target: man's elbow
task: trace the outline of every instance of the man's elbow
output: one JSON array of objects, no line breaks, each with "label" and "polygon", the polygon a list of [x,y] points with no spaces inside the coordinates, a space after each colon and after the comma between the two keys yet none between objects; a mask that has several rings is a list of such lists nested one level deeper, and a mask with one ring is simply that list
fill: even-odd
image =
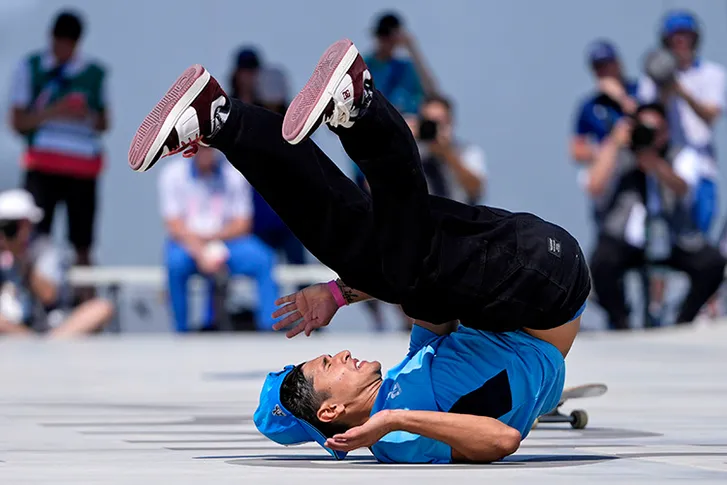
[{"label": "man's elbow", "polygon": [[508,428],[502,432],[495,444],[496,455],[499,455],[498,460],[515,453],[519,448],[522,438],[522,437],[519,431],[513,428]]},{"label": "man's elbow", "polygon": [[476,463],[487,463],[500,460],[516,452],[519,448],[522,438],[520,432],[513,428],[508,428],[502,431],[495,440],[488,443],[488,446],[464,451],[461,454],[460,461]]}]

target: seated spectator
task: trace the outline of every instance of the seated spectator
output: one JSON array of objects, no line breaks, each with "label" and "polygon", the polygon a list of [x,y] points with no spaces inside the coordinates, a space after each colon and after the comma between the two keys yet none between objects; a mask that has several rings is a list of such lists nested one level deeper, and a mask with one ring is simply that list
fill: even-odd
[{"label": "seated spectator", "polygon": [[[417,114],[421,103],[425,96],[430,96],[436,94],[437,90],[434,80],[412,35],[404,29],[403,24],[399,16],[394,13],[387,13],[380,16],[373,30],[375,41],[374,51],[364,58],[378,90],[403,114]],[[401,47],[408,52],[409,58],[401,58],[396,56],[396,50]]]},{"label": "seated spectator", "polygon": [[113,317],[114,309],[108,301],[98,298],[87,301],[72,310],[68,306],[66,273],[58,252],[45,237],[32,239],[35,225],[43,219],[43,211],[35,205],[31,194],[23,190],[10,190],[0,194],[0,334],[24,335],[38,333],[45,334],[51,337],[71,337],[98,332]]},{"label": "seated spectator", "polygon": [[717,290],[723,278],[725,261],[718,250],[708,244],[691,214],[691,195],[697,187],[699,161],[699,153],[689,147],[669,147],[669,129],[664,109],[659,105],[644,105],[637,109],[635,126],[627,119],[619,120],[613,131],[603,142],[584,179],[585,187],[595,199],[599,232],[597,245],[591,260],[591,269],[594,289],[599,303],[606,311],[612,328],[627,329],[629,312],[625,300],[623,281],[626,270],[644,267],[647,262],[670,267],[684,272],[690,277],[691,287],[677,317],[677,323],[688,323],[694,320],[700,309]]},{"label": "seated spectator", "polygon": [[47,50],[31,53],[19,64],[12,82],[11,109],[10,118],[13,129],[26,138],[27,148],[23,161],[25,171],[25,187],[44,211],[44,216],[35,229],[39,234],[47,234],[51,232],[56,206],[62,202],[67,207],[68,237],[76,252],[76,264],[89,265],[94,236],[98,177],[102,169],[103,159],[101,136],[108,128],[108,102],[106,90],[106,70],[102,65],[79,54],[78,47],[83,31],[82,19],[74,13],[63,12],[57,16],[52,29],[51,44]]},{"label": "seated spectator", "polygon": [[[272,313],[276,308],[277,287],[272,274],[274,256],[272,250],[251,233],[253,216],[251,188],[245,179],[229,164],[225,162],[222,154],[211,148],[201,147],[193,159],[180,158],[167,165],[160,178],[161,211],[166,224],[169,237],[166,247],[166,256],[171,304],[177,331],[184,332],[188,330],[188,310],[187,285],[191,276],[199,274],[206,275],[210,289],[214,288],[214,276],[228,272],[232,275],[244,275],[256,279],[259,299],[255,322],[260,330],[270,330],[273,324]],[[211,297],[203,327],[210,327],[216,322]]]},{"label": "seated spectator", "polygon": [[617,121],[625,114],[632,114],[637,106],[635,99],[637,88],[637,83],[626,78],[615,46],[607,40],[599,40],[592,43],[588,49],[588,63],[596,79],[596,85],[593,93],[588,95],[585,100],[580,103],[576,116],[576,126],[570,142],[570,150],[572,158],[579,163],[588,164],[593,161],[597,147],[610,132]]}]

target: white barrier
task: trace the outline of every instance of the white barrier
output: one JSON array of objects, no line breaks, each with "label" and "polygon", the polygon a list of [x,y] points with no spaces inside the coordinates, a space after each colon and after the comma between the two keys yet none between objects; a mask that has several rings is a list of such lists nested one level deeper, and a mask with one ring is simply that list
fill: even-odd
[{"label": "white barrier", "polygon": [[[87,267],[74,267],[70,270],[69,277],[70,283],[74,286],[102,286],[123,285],[152,286],[160,288],[166,286],[167,279],[165,268],[158,266],[91,266]],[[325,266],[317,264],[311,265],[277,265],[274,270],[274,276],[279,285],[286,286],[295,286],[327,281],[336,278],[336,273]]]},{"label": "white barrier", "polygon": [[[112,332],[121,332],[121,320],[119,316],[119,290],[125,286],[141,286],[152,287],[159,290],[167,287],[167,276],[165,268],[160,266],[97,266],[83,267],[79,266],[71,268],[69,275],[69,281],[72,286],[79,287],[88,286],[106,289],[117,310],[117,314],[107,329]],[[319,264],[312,265],[279,265],[274,268],[274,278],[283,291],[294,291],[297,287],[331,280],[337,277],[336,273],[324,266]],[[231,283],[238,287],[243,287],[245,292],[254,291],[251,278],[234,276]],[[201,288],[202,278],[193,278],[190,285],[190,289],[195,290]]]}]

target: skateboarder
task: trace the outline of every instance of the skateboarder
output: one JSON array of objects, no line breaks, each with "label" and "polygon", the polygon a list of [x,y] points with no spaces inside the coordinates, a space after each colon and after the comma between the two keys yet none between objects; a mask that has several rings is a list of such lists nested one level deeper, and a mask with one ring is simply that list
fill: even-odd
[{"label": "skateboarder", "polygon": [[[370,447],[380,461],[395,462],[492,461],[514,452],[537,416],[552,409],[558,403],[564,380],[564,359],[576,335],[590,287],[589,271],[577,242],[568,232],[531,214],[517,214],[484,206],[471,206],[428,195],[416,146],[406,123],[374,87],[366,66],[351,42],[343,39],[326,50],[307,85],[291,104],[284,120],[273,113],[230,99],[202,66],[188,68],[143,122],[132,143],[128,159],[133,170],[146,171],[162,157],[172,153],[192,154],[201,143],[218,148],[261,194],[312,253],[341,276],[339,281],[310,287],[280,302],[286,304],[275,315],[286,315],[277,328],[298,322],[289,336],[327,324],[340,305],[373,298],[400,304],[410,317],[421,320],[414,330],[406,359],[382,380],[379,363],[358,361],[347,352],[326,356],[268,375],[254,422],[265,435],[284,445],[316,440],[339,459],[354,448]],[[329,124],[368,179],[372,196],[365,194],[336,167],[308,137],[322,123]],[[464,325],[455,332],[444,323],[458,320]]]}]

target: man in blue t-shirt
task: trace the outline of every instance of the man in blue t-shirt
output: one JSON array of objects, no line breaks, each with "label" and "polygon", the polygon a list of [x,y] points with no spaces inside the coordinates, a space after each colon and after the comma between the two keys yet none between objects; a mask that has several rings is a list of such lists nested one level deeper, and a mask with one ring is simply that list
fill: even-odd
[{"label": "man in blue t-shirt", "polygon": [[[379,17],[374,27],[375,46],[373,51],[365,57],[365,61],[376,85],[379,90],[387,99],[403,115],[416,115],[425,97],[433,95],[437,91],[434,80],[412,35],[406,31],[399,15],[389,11]],[[408,53],[409,57],[400,57],[395,54],[400,47]]]},{"label": "man in blue t-shirt", "polygon": [[635,100],[637,88],[637,83],[625,78],[616,48],[612,43],[604,40],[596,40],[588,48],[587,61],[592,70],[597,82],[596,90],[580,103],[576,113],[575,131],[570,142],[571,157],[579,163],[588,164],[593,160],[595,148],[610,132],[618,120],[625,114],[632,114],[638,105]]},{"label": "man in blue t-shirt", "polygon": [[[478,330],[456,325],[435,325],[417,321],[412,332],[408,351],[402,362],[382,375],[380,362],[359,360],[346,351],[333,355],[325,355],[269,375],[264,383],[254,421],[259,430],[270,439],[284,445],[316,441],[337,459],[343,459],[348,451],[367,446],[378,460],[385,463],[438,463],[495,461],[515,452],[530,430],[536,418],[552,410],[560,400],[565,378],[565,358],[579,329],[582,307],[567,324],[548,330],[522,330],[498,333]],[[339,281],[316,285],[279,300],[282,305],[275,317],[287,315],[275,326],[280,329],[296,322],[297,326],[288,332],[288,337],[328,324],[340,305],[369,300],[369,296],[356,291]]]}]

